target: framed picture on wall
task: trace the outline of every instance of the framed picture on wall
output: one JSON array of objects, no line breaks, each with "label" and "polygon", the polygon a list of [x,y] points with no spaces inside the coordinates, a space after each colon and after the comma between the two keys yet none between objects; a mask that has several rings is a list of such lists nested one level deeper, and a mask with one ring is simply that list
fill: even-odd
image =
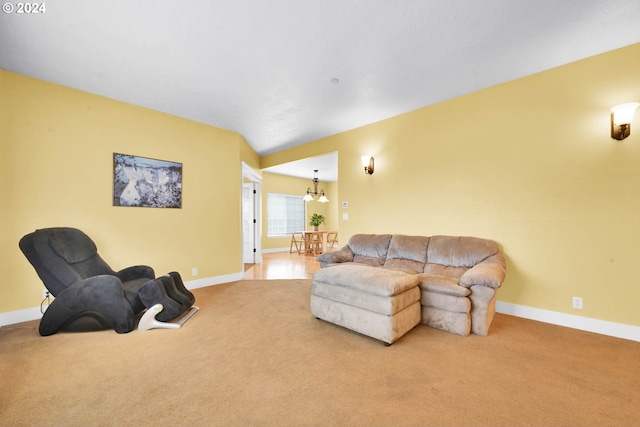
[{"label": "framed picture on wall", "polygon": [[182,208],[182,163],[175,162],[117,153],[113,153],[113,206],[149,207],[160,208]]}]

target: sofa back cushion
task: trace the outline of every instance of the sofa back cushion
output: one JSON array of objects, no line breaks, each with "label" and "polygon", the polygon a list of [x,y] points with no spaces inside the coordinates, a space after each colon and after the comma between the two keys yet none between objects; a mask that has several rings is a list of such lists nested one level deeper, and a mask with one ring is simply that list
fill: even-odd
[{"label": "sofa back cushion", "polygon": [[354,255],[353,261],[355,262],[367,264],[375,266],[380,266],[384,265],[388,250],[391,238],[391,235],[387,234],[382,235],[366,234],[357,234],[352,236],[349,240],[348,246]]},{"label": "sofa back cushion", "polygon": [[391,238],[384,266],[392,268],[399,268],[418,273],[423,273],[427,259],[427,249],[429,241],[429,237],[419,236],[393,235]]},{"label": "sofa back cushion", "polygon": [[485,259],[499,252],[499,248],[496,242],[490,240],[473,237],[457,236],[431,236],[427,252],[427,263],[424,270],[425,273],[436,274],[459,277],[470,268],[481,262]]}]

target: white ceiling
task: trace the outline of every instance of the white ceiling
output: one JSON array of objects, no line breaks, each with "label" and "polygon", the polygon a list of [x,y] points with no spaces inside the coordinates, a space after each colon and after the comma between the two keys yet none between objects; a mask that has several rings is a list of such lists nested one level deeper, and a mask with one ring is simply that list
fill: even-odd
[{"label": "white ceiling", "polygon": [[45,3],[47,12],[36,14],[0,13],[0,68],[10,71],[239,132],[261,156],[364,125],[477,90],[528,75],[640,41],[640,0],[188,0],[59,0]]},{"label": "white ceiling", "polygon": [[334,182],[338,180],[338,152],[334,152],[324,155],[307,158],[271,167],[263,169],[263,171],[302,178],[306,178],[312,180],[314,176],[314,170],[318,170],[318,179],[322,182]]}]

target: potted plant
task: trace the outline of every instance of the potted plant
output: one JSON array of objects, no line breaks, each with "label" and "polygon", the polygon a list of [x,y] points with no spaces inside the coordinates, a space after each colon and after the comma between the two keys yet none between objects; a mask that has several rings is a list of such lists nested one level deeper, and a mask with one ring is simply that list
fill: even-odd
[{"label": "potted plant", "polygon": [[318,228],[320,224],[324,223],[325,219],[326,218],[322,215],[314,212],[310,218],[309,225],[313,226],[313,231],[318,231]]}]

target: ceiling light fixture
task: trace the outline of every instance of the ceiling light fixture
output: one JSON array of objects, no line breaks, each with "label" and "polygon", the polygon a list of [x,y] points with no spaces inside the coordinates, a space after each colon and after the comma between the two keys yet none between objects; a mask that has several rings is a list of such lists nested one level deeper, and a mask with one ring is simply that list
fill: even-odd
[{"label": "ceiling light fixture", "polygon": [[636,108],[640,105],[640,103],[634,102],[636,103],[628,103],[615,106],[611,109],[611,138],[618,140],[622,140],[630,135],[630,124],[633,119]]},{"label": "ceiling light fixture", "polygon": [[325,203],[329,201],[325,194],[323,188],[318,193],[318,186],[319,182],[318,175],[318,170],[314,170],[314,176],[313,181],[314,189],[312,193],[310,186],[307,190],[306,194],[303,199],[305,201],[314,201],[316,196],[320,195],[317,201],[323,203]]}]

